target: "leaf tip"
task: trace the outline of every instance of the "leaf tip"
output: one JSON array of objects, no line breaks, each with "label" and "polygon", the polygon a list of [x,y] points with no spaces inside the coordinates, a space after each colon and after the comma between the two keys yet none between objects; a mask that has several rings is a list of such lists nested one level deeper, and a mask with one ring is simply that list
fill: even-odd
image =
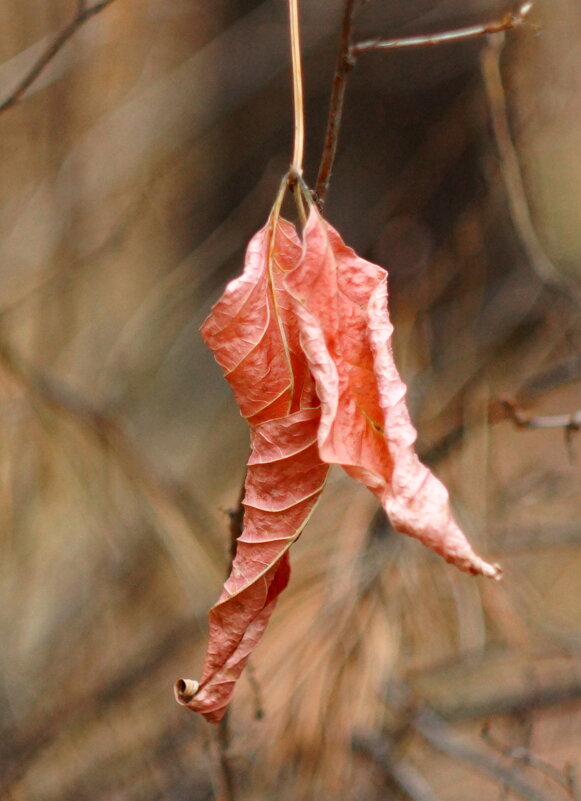
[{"label": "leaf tip", "polygon": [[174,685],[174,693],[177,701],[182,705],[187,705],[192,700],[199,690],[199,682],[195,680],[179,678]]},{"label": "leaf tip", "polygon": [[490,564],[482,561],[482,565],[479,566],[479,572],[486,577],[494,579],[496,581],[501,581],[503,578],[503,570],[501,566],[497,563]]}]

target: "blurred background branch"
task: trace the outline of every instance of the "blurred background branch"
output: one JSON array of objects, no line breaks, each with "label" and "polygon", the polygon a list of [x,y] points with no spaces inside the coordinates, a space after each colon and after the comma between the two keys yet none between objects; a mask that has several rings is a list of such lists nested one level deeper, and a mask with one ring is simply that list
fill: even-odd
[{"label": "blurred background branch", "polygon": [[63,28],[54,41],[42,54],[35,63],[21,79],[14,89],[0,104],[0,113],[6,111],[19,102],[26,92],[65,45],[77,32],[84,24],[111,4],[115,0],[102,0],[91,6],[87,6],[85,0],[78,0],[77,12],[69,24]]}]

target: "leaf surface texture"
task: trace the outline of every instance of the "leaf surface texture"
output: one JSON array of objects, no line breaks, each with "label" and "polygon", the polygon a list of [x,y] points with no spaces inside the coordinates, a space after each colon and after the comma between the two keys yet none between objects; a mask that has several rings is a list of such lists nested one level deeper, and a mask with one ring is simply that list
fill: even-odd
[{"label": "leaf surface texture", "polygon": [[251,430],[251,450],[245,486],[244,526],[230,574],[218,603],[211,609],[209,643],[198,692],[190,699],[177,699],[215,723],[222,718],[247,659],[261,637],[280,594],[288,583],[290,572],[288,549],[303,531],[324,486],[329,466],[337,463],[378,497],[395,529],[416,538],[464,571],[499,578],[501,569],[484,561],[474,551],[452,516],[448,494],[442,483],[419,461],[414,449],[416,434],[405,403],[406,388],[394,363],[391,340],[393,331],[387,308],[387,273],[382,268],[359,257],[312,206],[301,242],[293,226],[272,213],[266,226],[249,242],[243,274],[229,284],[202,328],[202,334],[224,372]]}]

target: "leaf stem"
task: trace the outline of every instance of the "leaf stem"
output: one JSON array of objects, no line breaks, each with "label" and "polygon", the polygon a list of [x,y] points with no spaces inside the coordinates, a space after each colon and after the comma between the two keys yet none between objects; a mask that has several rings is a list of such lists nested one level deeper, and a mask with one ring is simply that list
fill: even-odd
[{"label": "leaf stem", "polygon": [[304,139],[304,115],[303,84],[301,60],[300,33],[298,5],[298,0],[289,0],[290,31],[294,105],[294,144],[292,164],[292,169],[298,176],[302,175],[303,169]]}]

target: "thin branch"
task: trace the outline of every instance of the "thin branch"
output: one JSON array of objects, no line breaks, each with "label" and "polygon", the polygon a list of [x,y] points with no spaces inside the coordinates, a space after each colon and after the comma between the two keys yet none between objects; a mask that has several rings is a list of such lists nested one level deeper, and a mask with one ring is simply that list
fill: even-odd
[{"label": "thin branch", "polygon": [[346,87],[346,81],[348,73],[352,65],[352,60],[350,56],[352,29],[356,0],[345,0],[339,46],[337,54],[324,143],[322,155],[315,187],[315,196],[321,209],[324,205],[337,150],[339,131],[341,123]]},{"label": "thin branch", "polygon": [[[540,416],[529,416],[520,410],[515,402],[506,398],[494,398],[489,405],[488,423],[494,424],[508,420],[521,429],[550,429],[561,428],[565,433],[568,443],[573,434],[581,430],[581,409],[568,414]],[[419,454],[421,460],[429,465],[435,465],[452,452],[463,440],[466,431],[464,425],[458,425],[446,433],[435,443]],[[550,380],[546,389],[542,387],[538,394],[563,384],[569,381],[578,380],[578,374],[572,369],[577,366],[576,360],[571,360],[571,369],[561,371],[555,375],[547,373]],[[529,397],[528,393],[524,393],[525,398]]]},{"label": "thin branch", "polygon": [[539,429],[556,428],[561,428],[572,433],[581,430],[581,409],[570,414],[553,415],[529,417],[518,409],[516,405],[507,399],[502,399],[497,402],[504,415],[504,419],[510,420],[519,428]]},{"label": "thin branch", "polygon": [[412,801],[439,801],[424,777],[413,764],[400,755],[394,755],[389,743],[385,739],[375,736],[366,737],[358,735],[353,738],[352,747],[355,752],[360,752],[371,760],[384,773],[386,782],[400,790]]},{"label": "thin branch", "polygon": [[506,14],[501,20],[445,32],[386,40],[379,38],[351,44],[354,16],[357,0],[345,0],[341,31],[329,108],[323,151],[315,188],[315,196],[320,209],[324,206],[336,155],[348,74],[359,54],[375,50],[387,50],[436,45],[465,40],[508,30],[524,23],[533,7],[534,0],[529,0],[520,4],[516,11]]},{"label": "thin branch", "polygon": [[522,245],[526,252],[530,265],[544,283],[562,284],[562,279],[554,265],[547,255],[538,237],[532,221],[521,172],[518,155],[512,139],[508,117],[507,106],[500,66],[500,60],[504,44],[504,36],[489,36],[487,44],[481,54],[481,70],[490,111],[491,123],[500,162],[500,168],[513,223]]},{"label": "thin branch", "polygon": [[218,726],[218,732],[217,737],[220,769],[222,785],[222,797],[219,801],[236,801],[237,795],[235,773],[230,754],[231,741],[230,720],[230,711],[227,709]]},{"label": "thin branch", "polygon": [[[188,547],[194,542],[208,560],[208,567],[214,568],[220,559],[215,551],[213,538],[199,537],[200,531],[209,531],[213,526],[203,508],[186,489],[172,482],[168,482],[145,457],[120,422],[115,417],[104,412],[70,390],[27,364],[4,342],[0,340],[0,364],[16,382],[60,417],[70,420],[115,455],[117,463],[127,477],[141,492],[155,510],[171,524],[177,518],[195,537],[187,539]],[[174,553],[174,558],[179,565],[178,555]]]},{"label": "thin branch", "polygon": [[581,409],[569,414],[553,415],[530,417],[522,413],[513,402],[503,399],[496,402],[496,421],[507,419],[513,422],[517,427],[525,429],[553,429],[558,428],[563,430],[565,437],[565,443],[570,461],[573,465],[576,461],[573,447],[573,434],[581,430]]},{"label": "thin branch", "polygon": [[431,705],[447,721],[463,721],[479,719],[486,717],[505,715],[513,715],[525,711],[547,709],[558,705],[578,701],[581,697],[581,681],[574,674],[571,679],[561,679],[545,686],[512,690],[512,688],[499,685],[493,696],[489,693],[474,693],[468,698],[459,699],[457,694],[451,693],[431,701]]},{"label": "thin branch", "polygon": [[516,795],[527,801],[556,801],[554,796],[545,794],[520,776],[514,774],[512,770],[498,764],[498,760],[471,744],[431,710],[425,706],[411,719],[411,726],[418,734],[436,750],[454,759],[468,764],[480,772],[502,782]]},{"label": "thin branch", "polygon": [[115,0],[102,0],[89,8],[83,0],[77,0],[77,11],[72,21],[59,33],[54,41],[41,55],[30,69],[22,78],[14,89],[0,105],[0,113],[6,111],[17,104],[31,86],[67,43],[83,25],[110,5]]},{"label": "thin branch", "polygon": [[481,737],[486,743],[504,757],[534,768],[566,790],[570,791],[570,782],[567,775],[531,752],[530,748],[523,746],[514,747],[506,745],[498,740],[490,731],[490,723],[486,722],[481,731]]},{"label": "thin branch", "polygon": [[177,621],[151,643],[129,658],[118,671],[94,686],[78,688],[64,693],[55,693],[53,702],[47,710],[33,706],[29,715],[17,725],[13,724],[0,728],[0,797],[9,797],[9,790],[20,781],[41,751],[58,738],[65,725],[80,726],[102,714],[119,703],[123,703],[142,684],[171,660],[183,646],[184,641],[194,642],[205,632],[195,614]]},{"label": "thin branch", "polygon": [[359,42],[350,48],[350,57],[355,58],[362,53],[377,50],[390,50],[408,48],[432,46],[471,39],[508,30],[523,24],[526,20],[534,4],[533,0],[529,0],[521,4],[516,11],[506,14],[501,20],[438,33],[391,39],[384,39],[378,38]]}]

